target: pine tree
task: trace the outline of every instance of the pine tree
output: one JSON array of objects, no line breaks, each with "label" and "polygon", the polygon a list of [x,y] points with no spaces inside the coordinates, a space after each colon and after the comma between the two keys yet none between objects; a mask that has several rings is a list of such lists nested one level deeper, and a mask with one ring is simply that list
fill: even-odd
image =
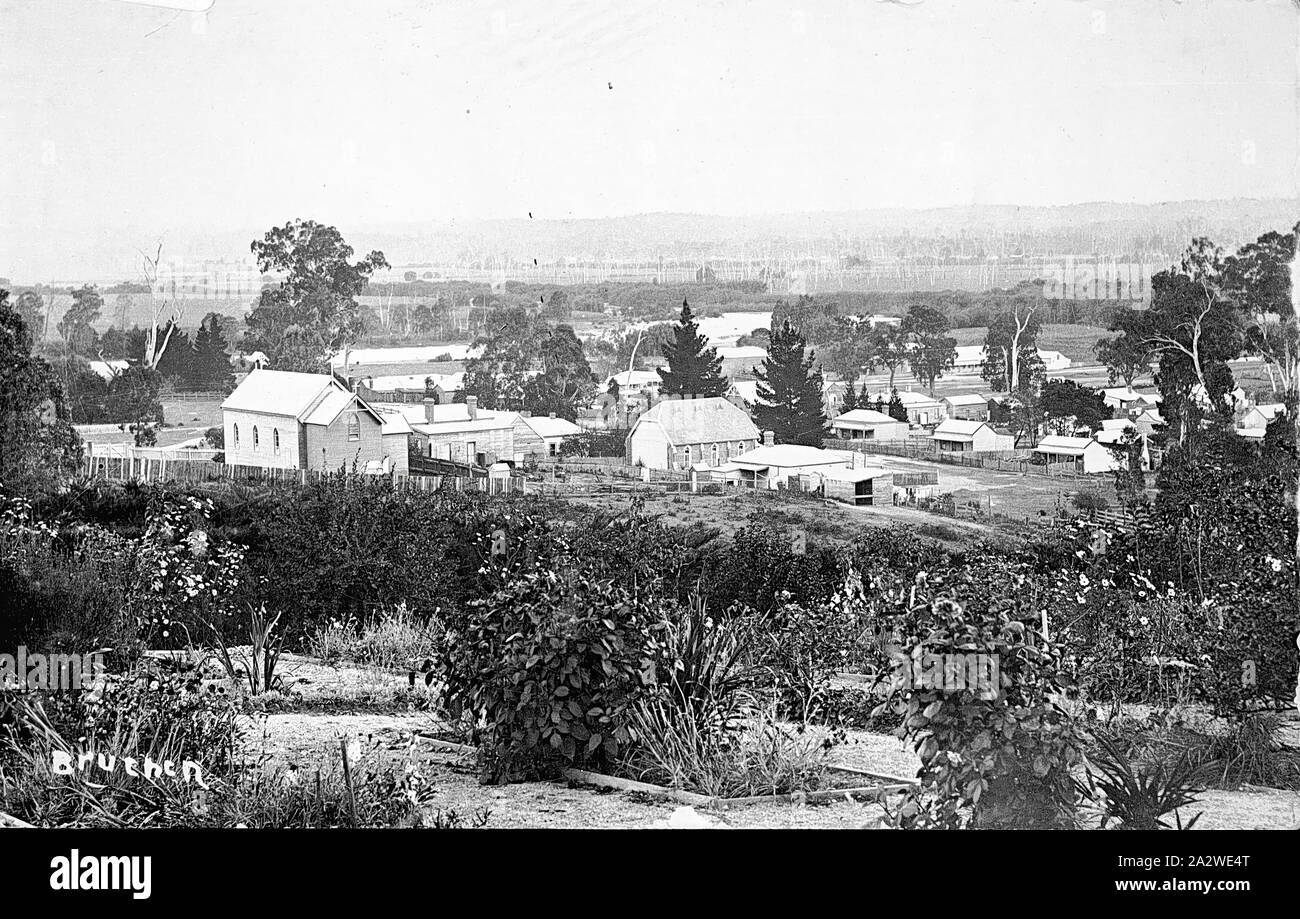
[{"label": "pine tree", "polygon": [[215,313],[209,313],[203,320],[194,339],[189,381],[194,390],[230,392],[233,388],[234,380],[230,359],[229,347],[220,327],[219,316]]},{"label": "pine tree", "polygon": [[675,340],[664,344],[663,351],[669,367],[658,371],[663,381],[659,391],[664,396],[720,397],[726,394],[728,383],[721,373],[721,360],[704,335],[700,333],[688,303],[684,299],[679,323],[673,328]]},{"label": "pine tree", "polygon": [[887,414],[896,420],[904,422],[908,422],[908,416],[907,411],[897,391],[893,389],[890,401],[887,407]]},{"label": "pine tree", "polygon": [[[182,387],[187,387],[192,374],[194,357],[193,344],[187,333],[177,326],[168,339],[168,346],[157,363],[156,370],[169,383],[178,384]],[[163,340],[168,333],[165,327],[159,331],[159,341]]]},{"label": "pine tree", "polygon": [[773,332],[767,358],[758,372],[758,402],[755,407],[755,420],[761,430],[774,432],[776,442],[820,446],[824,435],[825,419],[822,400],[823,380],[820,371],[815,369],[813,354],[805,355],[806,339],[786,319],[779,331]]},{"label": "pine tree", "polygon": [[845,380],[846,386],[846,390],[841,409],[841,413],[846,413],[860,408],[859,399],[857,391],[857,378],[856,373],[850,372]]}]

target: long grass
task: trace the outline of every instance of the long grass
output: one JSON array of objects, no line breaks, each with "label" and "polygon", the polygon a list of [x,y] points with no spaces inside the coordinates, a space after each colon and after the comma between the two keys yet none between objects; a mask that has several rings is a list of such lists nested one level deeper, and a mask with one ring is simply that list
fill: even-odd
[{"label": "long grass", "polygon": [[814,729],[803,729],[778,722],[771,708],[756,708],[731,728],[719,731],[717,719],[709,712],[654,698],[635,707],[630,722],[638,742],[625,766],[631,775],[640,780],[710,796],[737,797],[784,794],[821,788],[826,782],[828,745],[822,733]]},{"label": "long grass", "polygon": [[332,622],[316,630],[308,639],[309,649],[313,655],[328,663],[344,661],[393,670],[403,669],[412,662],[435,655],[443,631],[437,619],[423,620],[402,604],[393,609],[370,614],[360,624],[354,620]]}]

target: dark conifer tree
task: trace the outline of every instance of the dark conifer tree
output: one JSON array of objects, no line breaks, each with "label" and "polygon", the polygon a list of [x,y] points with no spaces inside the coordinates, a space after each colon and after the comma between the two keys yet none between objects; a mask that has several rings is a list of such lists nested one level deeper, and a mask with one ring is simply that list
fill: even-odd
[{"label": "dark conifer tree", "polygon": [[194,339],[189,381],[192,388],[196,390],[229,392],[233,389],[234,378],[230,360],[229,346],[221,330],[218,315],[210,312],[203,320]]},{"label": "dark conifer tree", "polygon": [[758,402],[755,407],[755,420],[761,430],[774,432],[776,442],[821,446],[826,422],[823,405],[823,377],[815,367],[812,353],[805,355],[806,339],[786,320],[780,329],[773,332],[767,358],[758,372]]},{"label": "dark conifer tree", "polygon": [[679,322],[674,328],[674,340],[664,344],[663,351],[669,366],[658,371],[663,381],[659,391],[662,396],[693,396],[698,398],[723,396],[727,390],[727,380],[721,375],[721,360],[700,331],[688,304],[684,299]]}]

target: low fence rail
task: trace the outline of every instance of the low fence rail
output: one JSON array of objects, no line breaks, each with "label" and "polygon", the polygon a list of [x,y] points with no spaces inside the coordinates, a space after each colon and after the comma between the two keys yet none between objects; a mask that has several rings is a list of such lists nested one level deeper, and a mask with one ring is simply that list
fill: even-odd
[{"label": "low fence rail", "polygon": [[1088,480],[1094,477],[1077,472],[1075,463],[1035,463],[1030,461],[1035,452],[1023,450],[976,453],[937,450],[909,444],[837,439],[825,439],[822,445],[828,449],[857,451],[865,454],[890,456],[1005,473]]}]

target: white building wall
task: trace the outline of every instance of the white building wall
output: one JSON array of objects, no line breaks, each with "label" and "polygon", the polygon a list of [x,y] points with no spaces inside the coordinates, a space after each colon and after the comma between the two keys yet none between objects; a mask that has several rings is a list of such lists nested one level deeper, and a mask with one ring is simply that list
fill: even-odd
[{"label": "white building wall", "polygon": [[[298,423],[294,418],[244,411],[223,410],[223,421],[226,463],[274,468],[299,468],[299,446]],[[275,450],[275,434],[279,432],[279,450]],[[253,432],[257,428],[257,445],[255,450]],[[237,441],[234,433],[237,425],[239,432]]]}]

